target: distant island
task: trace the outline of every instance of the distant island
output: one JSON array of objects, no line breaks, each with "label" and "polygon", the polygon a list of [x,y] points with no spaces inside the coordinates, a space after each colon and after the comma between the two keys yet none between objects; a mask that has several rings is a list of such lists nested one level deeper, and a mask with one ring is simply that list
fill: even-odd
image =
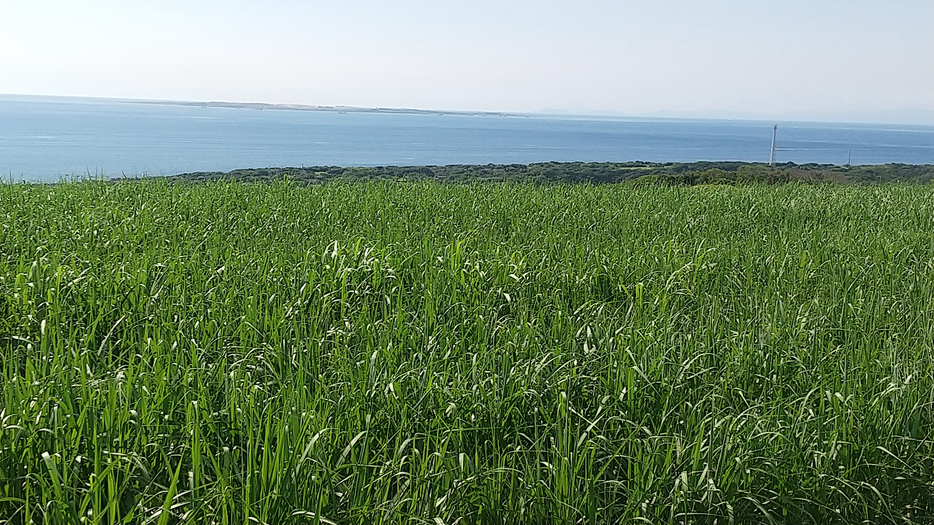
[{"label": "distant island", "polygon": [[291,104],[209,101],[210,102],[151,100],[125,99],[118,99],[119,102],[130,103],[180,106],[261,110],[284,110],[317,111],[345,113],[378,113],[401,114],[436,115],[480,116],[523,117],[524,115],[513,113],[478,111],[456,111],[430,110],[410,108],[391,108],[377,107],[373,108],[341,105],[335,106]]}]

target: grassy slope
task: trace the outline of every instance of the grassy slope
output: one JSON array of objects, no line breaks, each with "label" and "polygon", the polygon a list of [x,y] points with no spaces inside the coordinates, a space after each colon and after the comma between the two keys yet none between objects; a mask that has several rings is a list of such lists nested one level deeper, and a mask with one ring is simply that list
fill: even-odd
[{"label": "grassy slope", "polygon": [[15,523],[143,521],[227,522],[314,523],[317,516],[343,523],[405,520],[528,523],[711,520],[805,522],[922,521],[934,515],[934,250],[932,189],[921,186],[831,186],[669,187],[393,184],[193,184],[146,180],[124,184],[88,183],[0,188],[0,514]]}]

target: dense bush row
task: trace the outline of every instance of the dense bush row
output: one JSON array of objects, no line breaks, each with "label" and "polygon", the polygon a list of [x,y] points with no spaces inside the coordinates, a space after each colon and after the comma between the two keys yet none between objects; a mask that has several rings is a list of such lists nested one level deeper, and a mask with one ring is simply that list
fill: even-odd
[{"label": "dense bush row", "polygon": [[206,180],[227,179],[245,181],[276,180],[286,178],[305,183],[313,183],[334,180],[428,180],[447,182],[522,182],[543,183],[560,182],[569,183],[584,182],[596,184],[629,182],[672,185],[765,183],[770,184],[793,181],[808,182],[855,182],[860,183],[915,182],[928,183],[934,180],[934,165],[913,165],[899,164],[851,166],[781,164],[773,167],[763,164],[736,162],[654,163],[639,162],[619,163],[550,162],[537,164],[420,166],[410,167],[314,167],[243,169],[225,173],[217,172],[184,174],[177,177],[187,180]]}]

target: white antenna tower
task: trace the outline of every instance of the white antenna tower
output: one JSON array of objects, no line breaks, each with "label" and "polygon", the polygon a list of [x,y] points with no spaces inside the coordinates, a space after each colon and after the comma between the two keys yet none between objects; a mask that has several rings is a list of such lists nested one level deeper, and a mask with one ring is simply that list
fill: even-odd
[{"label": "white antenna tower", "polygon": [[775,148],[777,129],[777,125],[773,125],[773,134],[771,146],[769,165],[771,167],[775,166],[774,165]]}]

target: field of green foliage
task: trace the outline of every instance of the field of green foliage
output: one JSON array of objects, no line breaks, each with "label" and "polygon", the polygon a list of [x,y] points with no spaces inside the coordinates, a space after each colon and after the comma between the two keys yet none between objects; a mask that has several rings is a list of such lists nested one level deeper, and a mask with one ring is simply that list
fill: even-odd
[{"label": "field of green foliage", "polygon": [[0,523],[447,523],[931,523],[934,508],[934,188],[920,185],[624,186],[367,182],[319,184],[143,181],[0,185]]}]

